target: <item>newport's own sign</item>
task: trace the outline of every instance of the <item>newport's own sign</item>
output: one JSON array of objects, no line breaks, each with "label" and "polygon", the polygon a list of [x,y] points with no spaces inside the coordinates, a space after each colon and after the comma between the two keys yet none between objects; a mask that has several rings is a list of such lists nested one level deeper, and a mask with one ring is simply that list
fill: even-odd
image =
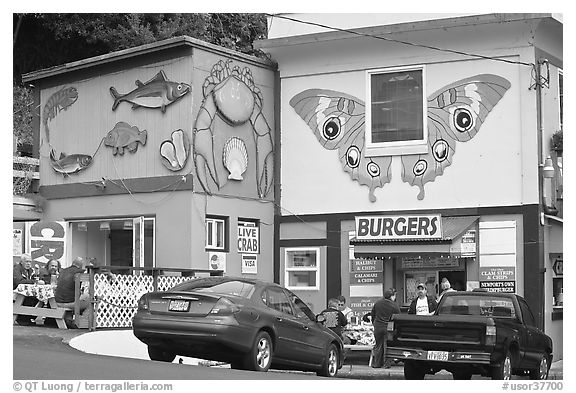
[{"label": "newport's own sign", "polygon": [[408,215],[406,216],[366,216],[356,217],[356,238],[363,240],[411,239],[437,239],[442,238],[441,215]]}]

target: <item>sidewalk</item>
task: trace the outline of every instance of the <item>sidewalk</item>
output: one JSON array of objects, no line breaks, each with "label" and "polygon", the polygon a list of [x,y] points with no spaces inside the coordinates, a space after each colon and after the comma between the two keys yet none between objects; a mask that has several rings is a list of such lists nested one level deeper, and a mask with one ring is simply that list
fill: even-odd
[{"label": "sidewalk", "polygon": [[[81,329],[65,330],[40,326],[23,326],[13,325],[13,336],[45,336],[62,339],[63,342],[80,351],[92,354],[149,360],[146,346],[135,337],[130,329],[116,330],[103,329],[91,332]],[[388,369],[373,369],[367,365],[359,364],[350,365],[346,363],[337,375],[342,378],[361,379],[404,379],[402,365],[395,365]],[[549,380],[563,379],[563,360],[553,362],[549,372]],[[209,362],[197,359],[177,356],[174,362],[193,365],[214,366],[217,362]],[[445,374],[446,379],[451,379],[450,374],[442,370],[439,374]]]}]

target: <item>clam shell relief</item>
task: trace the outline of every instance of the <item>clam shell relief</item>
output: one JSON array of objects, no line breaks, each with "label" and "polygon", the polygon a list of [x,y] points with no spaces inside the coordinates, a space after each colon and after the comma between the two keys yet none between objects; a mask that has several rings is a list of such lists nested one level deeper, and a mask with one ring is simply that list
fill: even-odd
[{"label": "clam shell relief", "polygon": [[241,181],[243,178],[242,174],[246,171],[248,163],[248,156],[245,143],[239,138],[233,137],[226,142],[223,148],[223,161],[225,168],[230,172],[228,179]]}]

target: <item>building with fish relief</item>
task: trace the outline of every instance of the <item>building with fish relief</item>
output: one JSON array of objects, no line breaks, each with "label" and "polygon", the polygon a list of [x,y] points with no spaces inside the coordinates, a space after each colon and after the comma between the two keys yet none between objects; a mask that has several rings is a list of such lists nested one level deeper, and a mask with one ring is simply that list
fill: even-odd
[{"label": "building with fish relief", "polygon": [[54,257],[67,267],[75,256],[81,256],[100,266],[217,270],[227,274],[273,280],[273,239],[275,166],[273,161],[276,142],[274,105],[275,67],[272,63],[187,37],[178,37],[26,74],[22,80],[34,86],[35,99],[40,111],[34,122],[37,143],[35,155],[40,158],[40,195],[46,200],[42,220],[24,224],[21,251],[31,252],[35,261],[41,264]]},{"label": "building with fish relief", "polygon": [[442,279],[447,278],[455,289],[513,292],[525,297],[534,314],[534,323],[554,339],[554,359],[562,358],[563,328],[563,259],[562,164],[561,149],[555,142],[562,133],[562,18],[552,14],[415,15],[407,14],[295,14],[270,16],[268,39],[255,43],[278,63],[280,100],[280,183],[277,248],[275,258],[275,278],[321,311],[329,298],[343,294],[354,312],[353,323],[357,332],[363,332],[361,318],[390,286],[397,289],[399,303],[405,310],[415,296],[418,283],[425,283],[429,295],[440,295]]}]

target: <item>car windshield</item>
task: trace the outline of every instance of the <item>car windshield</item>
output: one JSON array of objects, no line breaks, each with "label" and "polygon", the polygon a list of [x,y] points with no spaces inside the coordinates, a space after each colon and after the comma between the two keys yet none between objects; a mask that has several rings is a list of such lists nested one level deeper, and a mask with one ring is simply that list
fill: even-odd
[{"label": "car windshield", "polygon": [[440,306],[437,313],[439,315],[479,315],[492,317],[515,318],[516,316],[514,305],[511,299],[499,297],[483,296],[466,296],[459,295],[457,296],[446,296]]},{"label": "car windshield", "polygon": [[171,291],[189,292],[214,293],[225,294],[247,298],[251,297],[254,291],[255,287],[252,283],[236,280],[228,280],[224,281],[220,280],[206,280],[199,279],[193,280],[177,285]]}]

